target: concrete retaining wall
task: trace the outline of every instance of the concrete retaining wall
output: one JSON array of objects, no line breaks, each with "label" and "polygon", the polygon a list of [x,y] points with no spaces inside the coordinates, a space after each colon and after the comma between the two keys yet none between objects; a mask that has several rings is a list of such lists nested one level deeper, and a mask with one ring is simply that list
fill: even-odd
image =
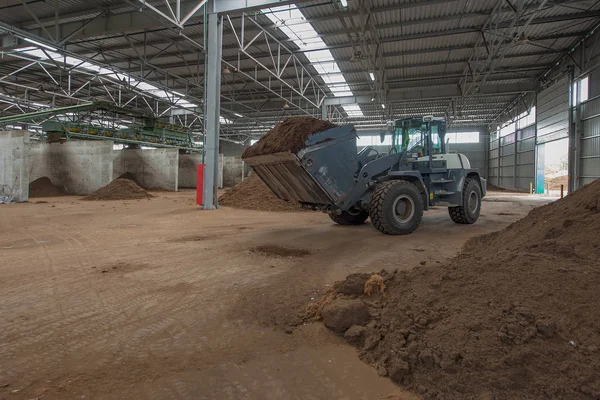
[{"label": "concrete retaining wall", "polygon": [[240,157],[246,148],[249,147],[249,141],[247,142],[248,144],[243,144],[243,145],[230,142],[221,140],[219,144],[219,153],[225,156],[236,156]]},{"label": "concrete retaining wall", "polygon": [[179,188],[196,188],[197,176],[197,165],[202,162],[202,154],[180,154],[178,164],[179,164],[178,175],[178,184]]},{"label": "concrete retaining wall", "polygon": [[5,195],[14,196],[14,201],[20,202],[28,200],[29,194],[29,133],[26,131],[7,131],[5,132],[0,132],[0,195]]},{"label": "concrete retaining wall", "polygon": [[113,175],[113,168],[112,155],[113,141],[69,141],[62,143],[32,143],[30,147],[29,168],[29,183],[41,177],[48,177],[55,185],[64,189],[67,194],[82,195],[88,194],[111,182]]},{"label": "concrete retaining wall", "polygon": [[242,179],[242,172],[244,168],[244,164],[240,157],[232,157],[225,156],[223,159],[223,187],[231,187],[241,183]]},{"label": "concrete retaining wall", "polygon": [[112,156],[114,165],[113,170],[113,179],[129,171],[146,189],[161,189],[173,191],[177,191],[178,187],[178,170],[179,150],[175,149],[124,149],[113,151]]}]

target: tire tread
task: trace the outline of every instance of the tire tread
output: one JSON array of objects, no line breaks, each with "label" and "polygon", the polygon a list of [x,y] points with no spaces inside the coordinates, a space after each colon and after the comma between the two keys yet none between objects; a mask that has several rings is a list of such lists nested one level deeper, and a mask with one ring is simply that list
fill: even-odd
[{"label": "tire tread", "polygon": [[467,214],[466,215],[467,209],[464,200],[469,192],[471,185],[479,185],[475,179],[471,178],[467,178],[463,187],[462,194],[463,202],[463,206],[452,207],[448,207],[450,217],[453,222],[461,224],[473,224],[469,220]]},{"label": "tire tread", "polygon": [[[372,223],[376,229],[385,234],[391,234],[389,235],[397,234],[385,217],[384,202],[385,197],[388,195],[392,187],[396,185],[410,185],[416,188],[414,184],[405,180],[392,180],[381,183],[375,190],[372,197],[371,202],[369,215]],[[415,230],[422,218],[422,212],[419,221],[415,226]],[[414,229],[412,231],[405,233],[411,233]],[[422,204],[422,199],[420,199],[420,200]]]}]

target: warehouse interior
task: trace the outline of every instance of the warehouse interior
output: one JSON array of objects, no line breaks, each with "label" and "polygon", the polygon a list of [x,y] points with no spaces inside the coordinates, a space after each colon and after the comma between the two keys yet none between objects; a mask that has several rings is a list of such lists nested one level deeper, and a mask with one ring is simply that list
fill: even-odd
[{"label": "warehouse interior", "polygon": [[[600,279],[598,228],[600,221],[600,0],[591,0],[10,0],[0,0],[0,267],[0,306],[5,322],[0,329],[0,398],[32,399],[117,398],[237,399],[334,398],[419,399],[600,398],[600,327],[596,317],[600,304],[593,291]],[[405,231],[388,224],[383,197],[398,181],[411,186],[419,200],[401,194],[390,209],[398,225],[415,220]],[[428,138],[412,143],[414,132]]]}]

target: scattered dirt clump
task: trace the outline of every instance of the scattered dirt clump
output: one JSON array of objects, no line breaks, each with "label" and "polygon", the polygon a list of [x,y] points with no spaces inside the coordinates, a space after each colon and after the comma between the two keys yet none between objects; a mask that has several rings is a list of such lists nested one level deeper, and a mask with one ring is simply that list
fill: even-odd
[{"label": "scattered dirt clump", "polygon": [[142,188],[137,185],[134,181],[127,179],[123,179],[117,178],[117,179],[87,196],[83,197],[83,200],[97,201],[110,200],[124,200],[147,199],[153,197],[152,195]]},{"label": "scattered dirt clump", "polygon": [[336,125],[328,121],[318,119],[310,117],[293,117],[287,119],[274,127],[261,138],[257,143],[246,149],[242,156],[244,158],[267,154],[289,151],[296,153],[305,147],[304,144],[310,135],[336,127]]},{"label": "scattered dirt clump", "polygon": [[249,250],[253,252],[259,253],[270,256],[283,257],[303,257],[311,254],[309,250],[301,249],[288,248],[275,245],[260,245]]},{"label": "scattered dirt clump", "polygon": [[361,358],[375,367],[379,373],[429,399],[600,399],[600,297],[597,292],[600,282],[600,185],[599,180],[558,201],[532,210],[526,217],[500,231],[470,239],[459,255],[442,265],[418,266],[409,271],[378,272],[385,284],[385,295],[374,290],[372,295],[347,296],[342,290],[347,284],[339,283],[334,286],[336,293],[327,298],[329,304],[345,301],[361,301],[368,309],[371,320],[365,325],[348,327],[344,332],[338,325],[333,330],[359,349]]},{"label": "scattered dirt clump", "polygon": [[48,177],[42,177],[35,180],[29,184],[29,198],[50,197],[65,196],[66,194],[62,189],[54,185]]},{"label": "scattered dirt clump", "polygon": [[234,187],[228,190],[219,197],[219,202],[222,206],[260,211],[279,212],[277,211],[285,212],[306,211],[296,202],[289,202],[278,198],[256,174],[252,174],[242,182]]}]

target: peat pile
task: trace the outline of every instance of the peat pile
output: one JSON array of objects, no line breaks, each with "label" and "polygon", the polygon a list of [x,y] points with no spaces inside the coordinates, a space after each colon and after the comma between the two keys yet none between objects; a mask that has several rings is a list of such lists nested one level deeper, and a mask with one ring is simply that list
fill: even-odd
[{"label": "peat pile", "polygon": [[29,184],[29,198],[46,197],[54,197],[67,195],[58,187],[54,185],[48,177],[42,177],[35,180]]},{"label": "peat pile", "polygon": [[600,179],[554,203],[534,209],[525,217],[501,231],[471,239],[459,255],[444,265],[420,266],[410,271],[380,272],[375,276],[355,274],[336,284],[334,294],[330,294],[320,303],[324,324],[359,348],[361,358],[394,381],[430,399],[600,399],[600,328],[600,261]]},{"label": "peat pile", "polygon": [[298,202],[289,202],[279,199],[256,174],[252,174],[242,182],[229,190],[219,197],[219,204],[228,207],[243,209],[262,211],[303,211]]},{"label": "peat pile", "polygon": [[553,178],[547,179],[545,183],[546,188],[550,190],[561,190],[561,184],[566,192],[568,189],[568,175],[564,175],[562,176],[555,177]]},{"label": "peat pile", "polygon": [[242,158],[266,154],[289,151],[296,153],[303,148],[305,142],[311,134],[321,132],[336,127],[331,122],[310,117],[294,117],[287,119],[274,127],[256,143],[244,151]]},{"label": "peat pile", "polygon": [[119,179],[127,179],[132,181],[138,186],[141,188],[146,189],[136,178],[133,174],[129,172],[126,172],[116,178]]},{"label": "peat pile", "polygon": [[98,200],[125,200],[146,199],[154,196],[136,184],[133,180],[118,178],[117,179],[87,196],[83,197],[83,200],[97,201]]}]

